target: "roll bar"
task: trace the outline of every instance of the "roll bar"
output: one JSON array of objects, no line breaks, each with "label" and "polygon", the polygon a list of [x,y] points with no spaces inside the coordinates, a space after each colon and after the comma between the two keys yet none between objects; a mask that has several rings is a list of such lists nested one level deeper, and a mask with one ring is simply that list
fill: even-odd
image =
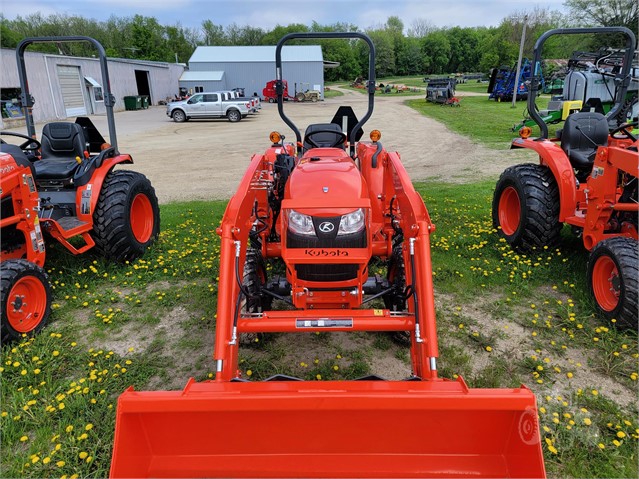
[{"label": "roll bar", "polygon": [[[356,138],[356,134],[371,116],[374,108],[375,80],[375,47],[371,40],[367,35],[357,32],[301,32],[297,33],[290,33],[281,38],[276,47],[276,79],[275,88],[277,97],[278,111],[281,118],[294,132],[296,136],[296,145],[299,145],[302,141],[300,132],[293,122],[285,115],[283,105],[283,96],[284,88],[283,84],[281,51],[285,43],[293,39],[352,39],[352,38],[364,40],[369,45],[369,70],[367,86],[368,96],[368,108],[366,113],[362,119],[353,127],[351,134],[351,138]],[[355,147],[349,137],[351,156],[355,155]],[[296,147],[299,154],[299,146]]]},{"label": "roll bar", "polygon": [[29,91],[24,54],[27,47],[32,44],[37,43],[83,42],[91,43],[98,51],[101,70],[104,93],[104,102],[106,111],[109,133],[109,141],[116,154],[118,154],[117,142],[113,108],[115,103],[115,99],[111,92],[106,53],[102,45],[96,40],[92,38],[84,36],[61,36],[59,37],[38,37],[26,38],[19,43],[16,50],[17,62],[21,91],[20,100],[25,116],[27,131],[29,136],[35,137],[36,133],[31,109],[34,103]]},{"label": "roll bar", "polygon": [[623,65],[622,71],[615,76],[615,81],[619,83],[614,105],[605,117],[610,118],[614,118],[619,112],[622,106],[624,98],[631,80],[630,74],[632,61],[636,44],[635,36],[632,31],[625,27],[593,27],[589,28],[574,28],[556,29],[550,30],[541,35],[534,45],[533,72],[527,103],[528,112],[532,118],[541,130],[540,139],[546,139],[548,136],[548,127],[535,108],[535,102],[540,82],[539,80],[542,48],[547,39],[553,35],[576,34],[596,34],[621,33],[626,36],[626,42]]}]

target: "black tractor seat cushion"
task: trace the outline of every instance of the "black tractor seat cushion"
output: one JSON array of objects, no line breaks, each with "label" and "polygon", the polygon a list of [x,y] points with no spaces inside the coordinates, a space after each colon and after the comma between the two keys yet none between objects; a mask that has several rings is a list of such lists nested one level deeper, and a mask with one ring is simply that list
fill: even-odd
[{"label": "black tractor seat cushion", "polygon": [[[306,141],[306,137],[312,132],[324,130],[331,130],[325,132],[314,134],[311,138],[314,143],[319,147],[338,147],[344,149],[344,143],[336,144],[344,137],[341,135],[342,131],[340,126],[334,123],[323,123],[319,124],[312,124],[307,127],[304,137],[304,148],[307,150],[315,147]],[[332,133],[333,131],[337,133]]]},{"label": "black tractor seat cushion", "polygon": [[71,160],[58,160],[60,159],[53,160],[42,160],[34,162],[33,165],[35,171],[34,175],[37,180],[61,180],[71,178],[74,176],[75,172],[79,165],[79,164],[75,159]]},{"label": "black tractor seat cushion", "polygon": [[87,147],[82,127],[78,123],[60,122],[53,122],[45,125],[42,132],[42,153],[41,160],[34,163],[36,179],[54,179],[59,180],[72,177],[79,164],[77,157],[84,159],[84,153]]},{"label": "black tractor seat cushion", "polygon": [[568,157],[573,168],[581,170],[586,170],[592,167],[598,146],[606,146],[608,143],[608,123],[604,115],[596,112],[577,112],[568,116],[561,134],[561,146]]}]

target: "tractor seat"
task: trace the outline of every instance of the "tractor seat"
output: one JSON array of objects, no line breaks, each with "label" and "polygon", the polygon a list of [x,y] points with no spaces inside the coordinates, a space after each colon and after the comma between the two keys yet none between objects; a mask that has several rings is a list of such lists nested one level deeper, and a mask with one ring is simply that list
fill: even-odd
[{"label": "tractor seat", "polygon": [[564,127],[561,136],[561,147],[567,155],[572,166],[578,170],[590,170],[594,162],[596,151],[599,146],[606,146],[608,143],[608,123],[604,115],[594,112],[577,112],[570,115],[566,118]]},{"label": "tractor seat", "polygon": [[[308,126],[305,132],[305,138],[310,134],[316,131],[325,130],[331,130],[336,132],[326,131],[312,135],[312,141],[319,147],[336,147],[345,149],[343,142],[336,146],[335,145],[342,137],[342,130],[340,126],[334,123],[325,123],[323,124],[312,124]],[[307,150],[314,147],[304,139],[304,149]]]},{"label": "tractor seat", "polygon": [[42,155],[40,160],[34,163],[35,171],[35,175],[37,179],[45,179],[58,180],[72,177],[79,164],[76,158],[79,157],[83,159],[85,150],[87,149],[84,134],[82,128],[79,124],[66,122],[53,122],[45,125],[42,132],[41,149]]}]

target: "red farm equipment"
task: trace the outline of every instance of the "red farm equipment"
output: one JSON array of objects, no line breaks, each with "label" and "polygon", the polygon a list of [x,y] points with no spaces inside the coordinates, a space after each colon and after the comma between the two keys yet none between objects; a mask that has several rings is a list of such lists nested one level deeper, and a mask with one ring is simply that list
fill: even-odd
[{"label": "red farm equipment", "polygon": [[[534,393],[524,387],[509,389],[471,389],[462,381],[437,377],[438,351],[431,266],[430,235],[435,230],[421,197],[413,187],[397,153],[384,150],[377,130],[371,131],[371,142],[360,141],[363,126],[373,113],[375,86],[375,50],[370,38],[360,33],[292,33],[282,38],[276,48],[278,111],[296,137],[296,144],[286,144],[282,135],[273,131],[266,153],[254,155],[235,195],[231,198],[220,226],[221,248],[215,352],[216,379],[200,382],[190,379],[183,391],[125,391],[118,399],[111,477],[545,477]],[[238,355],[241,334],[269,332],[306,333],[331,331],[402,331],[410,334],[412,373],[405,381],[387,381],[373,375],[354,381],[306,381],[279,374],[260,382],[241,377]],[[350,107],[340,107],[338,123],[309,124],[304,136],[284,113],[281,50],[288,39],[359,38],[369,45],[368,110],[359,122]],[[368,264],[375,257],[387,261],[387,277],[369,275]],[[263,266],[264,259],[277,259],[284,266],[285,276],[271,276]],[[375,298],[384,298],[385,308],[367,308]],[[284,309],[272,310],[272,300],[288,304]]]},{"label": "red farm equipment", "polygon": [[618,326],[637,330],[639,269],[637,216],[639,211],[638,188],[639,166],[637,149],[639,142],[632,132],[638,121],[618,125],[618,116],[623,114],[624,99],[631,80],[631,67],[635,46],[635,35],[624,27],[568,29],[551,30],[542,35],[535,44],[534,65],[540,65],[543,44],[550,36],[569,34],[608,34],[625,35],[625,51],[622,67],[611,73],[617,86],[614,105],[607,115],[587,110],[569,115],[558,138],[548,139],[548,128],[535,107],[535,99],[539,86],[539,74],[535,71],[528,100],[528,112],[540,128],[540,138],[530,138],[531,128],[522,127],[519,138],[513,141],[512,148],[527,148],[539,154],[539,163],[513,166],[504,171],[497,184],[493,201],[493,224],[512,247],[523,252],[530,252],[536,248],[553,247],[558,244],[563,225],[568,224],[583,240],[584,247],[590,252],[587,275],[590,290],[601,313],[608,319],[616,321]]},{"label": "red farm equipment", "polygon": [[[277,94],[275,90],[276,80],[268,81],[262,92],[262,96],[264,100],[274,104],[277,100]],[[295,97],[289,96],[288,88],[288,84],[286,80],[282,80],[283,86],[283,92],[282,94],[285,101],[291,100],[295,100]]]},{"label": "red farm equipment", "polygon": [[[0,159],[2,166],[2,214],[1,218],[2,266],[2,334],[16,340],[22,333],[37,332],[46,318],[50,301],[50,291],[42,267],[45,256],[43,234],[56,240],[73,254],[82,254],[94,247],[107,258],[122,262],[140,257],[158,236],[160,219],[157,199],[150,181],[141,173],[114,169],[116,165],[132,163],[131,156],[118,151],[113,111],[114,99],[111,93],[105,52],[102,46],[91,37],[30,37],[20,42],[16,50],[21,89],[21,105],[25,115],[27,135],[6,131],[0,133],[4,137],[19,137],[23,143],[16,145],[0,140]],[[43,125],[41,139],[37,141],[32,112],[34,101],[29,92],[24,54],[27,47],[35,43],[58,43],[62,42],[89,42],[98,50],[109,132],[108,144],[88,117],[78,117],[75,122],[53,122]],[[36,314],[41,318],[40,322],[35,321]]]}]

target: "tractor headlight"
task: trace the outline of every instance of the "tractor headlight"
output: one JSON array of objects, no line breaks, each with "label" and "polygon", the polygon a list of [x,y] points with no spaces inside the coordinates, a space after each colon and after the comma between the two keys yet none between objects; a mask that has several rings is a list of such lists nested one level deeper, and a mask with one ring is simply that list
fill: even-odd
[{"label": "tractor headlight", "polygon": [[343,235],[356,233],[364,229],[365,225],[365,215],[363,210],[360,208],[352,212],[341,217],[340,223],[337,235]]},{"label": "tractor headlight", "polygon": [[290,230],[294,233],[304,235],[315,235],[313,223],[311,216],[300,213],[294,210],[289,210],[288,219],[288,226]]}]

